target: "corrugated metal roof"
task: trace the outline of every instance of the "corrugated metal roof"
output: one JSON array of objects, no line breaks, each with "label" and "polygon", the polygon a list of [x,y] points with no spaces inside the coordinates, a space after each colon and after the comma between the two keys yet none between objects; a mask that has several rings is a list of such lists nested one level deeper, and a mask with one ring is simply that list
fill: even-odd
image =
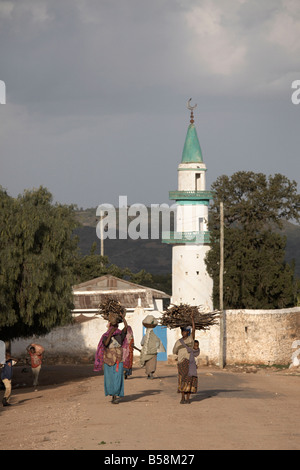
[{"label": "corrugated metal roof", "polygon": [[73,286],[74,291],[84,290],[88,291],[89,290],[123,290],[134,289],[151,290],[156,298],[167,298],[171,297],[162,291],[148,287],[139,285],[123,279],[121,279],[111,275],[105,275],[100,277],[92,279],[83,283],[78,284]]},{"label": "corrugated metal roof", "polygon": [[146,292],[143,293],[139,292],[138,293],[127,291],[122,291],[118,293],[113,292],[102,294],[85,294],[81,295],[74,294],[73,302],[75,309],[95,309],[99,308],[99,304],[104,301],[108,297],[117,300],[126,308],[135,308],[138,304],[138,299],[141,298],[141,306],[144,308],[148,308],[153,307],[153,298]]},{"label": "corrugated metal roof", "polygon": [[170,296],[161,291],[129,282],[110,275],[105,275],[77,285],[73,286],[74,299],[73,297],[74,308],[82,310],[89,309],[98,309],[100,303],[104,301],[107,297],[120,301],[125,308],[134,308],[138,306],[139,299],[143,308],[153,308],[153,299],[157,299],[170,298]]}]

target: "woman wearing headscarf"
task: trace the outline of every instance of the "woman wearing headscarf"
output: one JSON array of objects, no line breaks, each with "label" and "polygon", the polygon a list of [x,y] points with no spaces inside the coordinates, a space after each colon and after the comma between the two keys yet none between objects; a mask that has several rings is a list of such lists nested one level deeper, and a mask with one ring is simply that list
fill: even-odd
[{"label": "woman wearing headscarf", "polygon": [[109,320],[107,332],[103,334],[99,342],[95,358],[94,371],[101,371],[104,367],[104,388],[105,396],[112,395],[112,404],[119,404],[119,398],[124,396],[124,384],[123,361],[123,350],[128,348],[128,343],[126,337],[128,326],[124,315],[120,313],[124,326],[123,331],[118,328],[119,321],[117,315],[113,314],[109,314],[108,319]]},{"label": "woman wearing headscarf", "polygon": [[190,361],[190,355],[189,348],[193,349],[194,345],[195,333],[195,326],[194,317],[192,313],[191,317],[192,327],[181,327],[182,338],[177,340],[173,348],[173,354],[178,355],[178,392],[181,393],[181,404],[190,403],[190,393],[196,393],[197,389],[197,376],[189,375]]}]

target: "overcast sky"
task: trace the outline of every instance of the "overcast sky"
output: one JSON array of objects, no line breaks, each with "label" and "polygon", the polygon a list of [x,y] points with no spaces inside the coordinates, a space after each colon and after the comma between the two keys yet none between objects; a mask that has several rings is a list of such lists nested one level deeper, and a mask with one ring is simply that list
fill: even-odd
[{"label": "overcast sky", "polygon": [[292,81],[300,79],[300,0],[21,0],[0,0],[0,79],[6,83],[6,104],[0,105],[0,184],[14,197],[28,189],[44,186],[53,194],[54,201],[84,207],[96,207],[103,202],[118,205],[119,195],[127,195],[129,204],[171,203],[168,198],[169,191],[177,189],[177,171],[189,122],[189,114],[186,105],[189,98],[196,104],[195,123],[207,171],[207,188],[222,174],[231,175],[237,171],[248,170],[272,175],[280,173],[297,182],[300,192],[300,106],[292,103]]}]

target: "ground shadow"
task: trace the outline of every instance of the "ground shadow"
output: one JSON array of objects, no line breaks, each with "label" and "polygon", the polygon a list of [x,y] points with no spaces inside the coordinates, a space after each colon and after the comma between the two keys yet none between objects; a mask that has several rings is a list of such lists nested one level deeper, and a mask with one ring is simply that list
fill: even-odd
[{"label": "ground shadow", "polygon": [[[70,382],[83,380],[92,377],[103,375],[103,372],[95,372],[93,369],[93,364],[82,365],[82,364],[75,365],[74,363],[69,365],[43,365],[39,377],[39,386],[46,387],[59,386]],[[12,388],[15,390],[22,390],[30,388],[32,392],[33,383],[33,377],[31,367],[15,366],[13,370]]]},{"label": "ground shadow", "polygon": [[221,394],[225,394],[226,398],[231,398],[239,395],[235,395],[245,392],[243,390],[233,389],[213,389],[211,390],[203,390],[191,395],[192,400],[195,401],[199,401],[197,402],[203,401],[207,399],[212,398]]},{"label": "ground shadow", "polygon": [[[176,378],[177,376],[177,374],[172,374],[174,375],[154,375],[153,379],[151,379],[152,380],[159,380]],[[147,378],[147,376],[145,373],[141,375],[136,375],[133,371],[133,374],[126,380],[139,379],[148,380]],[[137,372],[140,373],[140,371]],[[149,380],[150,381],[150,378]]]},{"label": "ground shadow", "polygon": [[[94,364],[67,364],[49,365],[43,364],[40,374],[38,388],[49,389],[63,386],[68,384],[71,382],[75,383],[85,381],[83,380],[98,377],[103,377],[103,371],[99,372],[94,372]],[[32,372],[30,366],[15,366],[13,370],[12,389],[14,394],[25,393],[31,393],[34,389]],[[146,383],[150,382],[145,374],[143,369],[139,368],[133,368],[133,372],[131,376],[129,376],[125,383],[133,380],[138,380],[142,379]],[[151,382],[164,379],[171,379],[177,376],[164,374],[161,376],[155,376]],[[141,396],[136,397],[141,399]],[[0,396],[2,396],[0,390]]]},{"label": "ground shadow", "polygon": [[42,395],[38,396],[36,396],[32,398],[23,399],[18,401],[13,401],[17,398],[13,397],[12,396],[13,403],[12,403],[14,407],[14,408],[20,405],[23,405],[25,402],[35,400],[42,398]]},{"label": "ground shadow", "polygon": [[162,391],[163,390],[145,390],[135,394],[127,395],[121,398],[120,402],[126,402],[137,401],[137,399],[140,403],[143,402],[148,402],[148,400],[142,400],[142,398],[150,397],[151,396],[160,394]]}]

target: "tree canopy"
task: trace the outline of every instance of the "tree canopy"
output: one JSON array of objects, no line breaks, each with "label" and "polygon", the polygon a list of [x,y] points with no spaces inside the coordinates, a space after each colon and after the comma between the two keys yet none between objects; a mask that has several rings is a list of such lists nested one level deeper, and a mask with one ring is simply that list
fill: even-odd
[{"label": "tree canopy", "polygon": [[11,198],[1,187],[0,192],[0,332],[2,340],[46,334],[54,327],[66,325],[72,321],[71,310],[73,306],[72,286],[74,281],[73,265],[77,254],[77,241],[72,237],[72,233],[77,224],[75,219],[73,206],[69,206],[52,203],[52,196],[47,189],[40,187],[39,189],[25,192],[17,198]]},{"label": "tree canopy", "polygon": [[293,219],[299,222],[300,202],[300,197],[297,193],[297,183],[279,174],[267,178],[264,174],[251,172],[236,172],[231,178],[224,175],[220,177],[213,183],[214,201],[210,213],[209,227],[212,243],[206,258],[207,270],[214,280],[213,299],[215,307],[219,306],[220,215],[220,201],[224,202],[224,308],[250,308],[254,309],[283,308],[295,305],[299,286],[294,274],[294,265],[285,262],[285,249],[286,239],[274,231],[275,226],[281,228],[283,219]]}]

